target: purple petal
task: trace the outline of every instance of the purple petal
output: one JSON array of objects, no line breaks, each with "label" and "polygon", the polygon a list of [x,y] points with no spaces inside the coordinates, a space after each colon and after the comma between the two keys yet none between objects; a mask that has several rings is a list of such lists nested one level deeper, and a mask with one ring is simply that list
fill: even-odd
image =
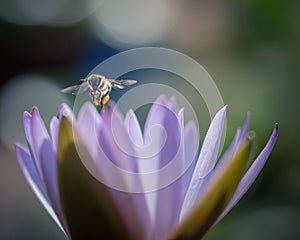
[{"label": "purple petal", "polygon": [[24,130],[27,142],[30,147],[32,146],[31,128],[31,117],[32,117],[30,113],[26,111],[23,113],[24,129]]},{"label": "purple petal", "polygon": [[41,174],[42,181],[43,179],[41,161],[40,156],[41,158],[40,152],[39,152],[41,148],[44,141],[46,140],[50,141],[50,138],[46,128],[42,119],[41,118],[37,108],[33,108],[32,111],[32,115],[30,125],[31,128],[32,146],[35,158],[36,158],[38,168]]},{"label": "purple petal", "polygon": [[[162,94],[155,102],[152,106],[147,117],[144,128],[143,141],[144,145],[136,150],[139,160],[138,166],[142,182],[145,189],[149,190],[156,190],[158,185],[158,178],[157,174],[153,174],[159,169],[159,154],[165,143],[166,139],[165,135],[165,131],[161,123],[164,117],[164,112],[162,106],[166,106],[167,102],[167,98]],[[153,224],[156,222],[156,215],[157,195],[156,191],[151,191],[145,195],[147,204]]]},{"label": "purple petal", "polygon": [[213,120],[209,128],[203,143],[200,153],[198,161],[198,163],[195,170],[195,174],[194,174],[196,178],[204,178],[207,174],[211,172],[214,167],[217,160],[220,144],[222,134],[226,115],[227,106],[226,106],[220,110],[216,115]]},{"label": "purple petal", "polygon": [[[83,106],[78,115],[77,128],[89,151],[97,166],[99,171],[105,169],[105,172],[100,173],[105,176],[106,181],[116,185],[125,187],[133,185],[141,190],[141,182],[136,178],[128,179],[124,179],[124,175],[119,172],[115,174],[111,171],[112,169],[108,162],[112,162],[121,168],[125,168],[129,171],[137,173],[136,160],[126,152],[133,153],[133,149],[129,149],[130,140],[123,120],[120,116],[118,110],[114,110],[114,107],[108,106],[102,114],[103,118],[101,118],[94,106],[88,103]],[[124,218],[127,219],[128,228],[132,234],[140,237],[145,236],[149,236],[151,228],[150,217],[143,194],[131,194],[124,192],[122,192],[109,188],[109,190],[112,195],[119,210]]]},{"label": "purple petal", "polygon": [[25,134],[29,150],[32,160],[33,158],[33,163],[38,175],[40,179],[42,179],[42,175],[41,170],[37,161],[37,158],[34,151],[32,141],[31,123],[31,121],[32,115],[29,113],[25,111],[23,115],[24,127]]},{"label": "purple petal", "polygon": [[153,142],[151,136],[151,128],[154,128],[152,127],[158,123],[156,122],[162,121],[159,119],[163,118],[163,112],[160,110],[162,109],[161,106],[165,106],[167,103],[167,98],[163,95],[159,96],[156,101],[152,105],[147,117],[144,128],[144,140],[145,144],[152,144]]},{"label": "purple petal", "polygon": [[249,111],[246,116],[246,118],[243,125],[242,130],[241,128],[241,133],[239,139],[241,141],[243,141],[246,137],[248,133],[250,121],[251,115]]},{"label": "purple petal", "polygon": [[179,112],[178,109],[177,100],[176,102],[176,97],[172,96],[168,102],[168,105],[167,105],[169,109],[175,113]]},{"label": "purple petal", "polygon": [[112,162],[122,169],[131,172],[138,172],[138,170],[135,152],[127,130],[125,126],[123,117],[116,107],[115,105],[110,104],[102,115],[103,119],[104,126],[100,135],[98,132],[99,145],[100,144],[108,157]]},{"label": "purple petal", "polygon": [[184,130],[184,165],[185,163],[184,169],[187,169],[185,173],[184,172],[183,189],[182,195],[183,193],[183,199],[187,192],[188,187],[192,178],[193,173],[197,162],[197,156],[199,141],[198,131],[196,126],[194,122],[188,122]]},{"label": "purple petal", "polygon": [[58,186],[57,162],[57,157],[52,145],[51,140],[48,139],[44,140],[41,147],[39,151],[42,170],[44,180],[49,198],[54,211],[56,214],[63,228],[66,235],[70,236],[69,233],[67,225],[63,215]]},{"label": "purple petal", "polygon": [[197,201],[201,187],[205,178],[213,169],[215,165],[219,151],[220,143],[224,125],[226,115],[227,105],[218,112],[212,121],[209,128],[203,143],[200,153],[193,175],[192,179],[185,198],[181,212],[180,217],[181,219],[187,214]]},{"label": "purple petal", "polygon": [[217,222],[221,220],[235,205],[240,199],[247,191],[250,187],[262,169],[274,146],[278,135],[278,124],[276,123],[272,134],[268,142],[262,151],[253,163],[244,176],[239,184],[235,193],[233,197],[228,205],[219,218]]},{"label": "purple petal", "polygon": [[53,210],[46,192],[46,190],[42,182],[41,181],[33,161],[28,152],[21,146],[17,144],[15,146],[17,158],[18,158],[19,164],[25,177],[34,193],[48,213],[54,220],[60,228],[61,228],[63,232],[64,230],[54,211]]},{"label": "purple petal", "polygon": [[[139,172],[142,173],[142,182],[146,189],[151,189],[156,190],[158,182],[157,174],[155,175],[151,174],[151,179],[147,177],[147,173],[155,172],[159,167],[159,158],[158,160],[159,153],[164,144],[165,140],[164,135],[164,130],[160,123],[163,118],[163,113],[161,105],[167,105],[167,98],[163,95],[158,98],[152,106],[147,117],[144,128],[143,141],[144,145],[139,149],[137,149],[137,153],[139,157]],[[155,191],[145,194],[146,200],[152,221],[154,224],[156,220],[156,207],[157,193]]]},{"label": "purple petal", "polygon": [[[141,129],[140,125],[135,114],[131,109],[127,114],[125,120],[125,124],[138,158],[139,158],[138,165],[138,170],[140,174],[141,182],[144,187],[144,189],[147,189],[147,184],[149,180],[150,179],[143,174],[144,173],[148,173],[151,168],[149,165],[151,166],[151,162],[144,158],[143,156],[145,151],[143,135]],[[152,221],[151,226],[154,222],[156,194],[153,192],[148,193],[148,192],[144,194],[144,195],[147,207],[149,211],[149,216]],[[154,234],[150,232],[149,235],[150,239],[152,238],[151,234]],[[153,183],[151,178],[151,184]],[[153,228],[149,226],[149,229]]]},{"label": "purple petal", "polygon": [[42,119],[36,107],[32,111],[31,125],[32,141],[33,148],[36,158],[41,170],[42,176],[42,180],[44,181],[48,195],[52,206],[58,218],[61,222],[65,230],[64,233],[68,232],[63,216],[61,208],[60,201],[58,186],[57,169],[57,158],[53,146],[46,128]]},{"label": "purple petal", "polygon": [[97,136],[98,132],[99,132],[103,125],[103,121],[99,114],[93,105],[89,102],[86,102],[81,108],[78,114],[77,122],[76,123],[76,128],[78,131],[89,152],[89,153],[93,159],[101,158],[102,155],[101,150],[98,143]]},{"label": "purple petal", "polygon": [[237,130],[236,134],[233,140],[228,148],[221,158],[218,163],[218,167],[220,167],[224,164],[226,160],[230,159],[229,156],[229,155],[233,155],[236,150],[239,146],[241,144],[242,144],[247,136],[249,128],[250,120],[250,113],[248,112],[243,124],[242,128]]},{"label": "purple petal", "polygon": [[[167,137],[165,142],[159,153],[158,157],[159,169],[158,169],[158,182],[160,186],[165,182],[168,182],[168,176],[166,177],[163,171],[159,171],[162,168],[166,166],[170,163],[175,163],[175,168],[172,169],[172,173],[171,180],[175,176],[181,177],[184,166],[184,154],[183,121],[183,110],[179,113],[171,111],[178,108],[171,101],[166,104],[161,104],[157,105],[156,102],[153,107],[155,108],[156,112],[160,113],[158,119],[154,119],[153,123],[162,126],[165,132]],[[178,222],[181,204],[181,199],[182,181],[184,179],[180,178],[163,188],[157,191],[157,197],[155,217],[154,222],[155,236],[158,238],[165,238],[169,232]]]},{"label": "purple petal", "polygon": [[[239,128],[238,130],[232,142],[231,142],[230,146],[223,155],[217,166],[218,168],[227,163],[225,162],[229,160],[231,160],[230,155],[234,156],[233,155],[235,151],[237,146],[238,146],[239,140],[241,134],[241,130]],[[215,171],[216,170],[212,171],[204,178],[199,180],[200,184],[199,188],[196,190],[198,191],[196,194],[198,199],[206,189],[207,184],[210,182],[212,176],[213,178]],[[182,211],[180,218],[181,221],[185,215],[184,216]]]},{"label": "purple petal", "polygon": [[[218,163],[218,168],[225,164],[226,164],[226,160],[232,159],[228,156],[233,155],[237,148],[244,140],[246,138],[249,127],[250,119],[250,113],[248,113],[244,122],[242,129],[238,129],[236,134],[230,145],[221,158]],[[198,190],[198,197],[201,196],[202,192],[205,190],[205,186],[209,183],[210,179],[212,176],[214,171],[211,171],[206,177],[200,180],[201,181],[201,185]],[[181,217],[184,217],[184,215],[181,215]]]},{"label": "purple petal", "polygon": [[131,141],[135,147],[142,147],[144,143],[143,141],[143,137],[140,125],[134,112],[132,111],[134,110],[129,110],[126,115],[125,119],[125,123],[128,133],[128,134],[130,137]]},{"label": "purple petal", "polygon": [[[153,172],[157,170],[160,166],[159,159],[159,155],[166,142],[166,133],[164,128],[163,123],[165,116],[165,111],[167,103],[167,99],[164,95],[160,95],[154,103],[151,108],[145,123],[144,130],[144,147],[141,158],[142,158],[143,169],[145,173]],[[152,179],[153,185],[157,184],[156,183],[157,179]]]},{"label": "purple petal", "polygon": [[63,103],[63,104],[60,105],[58,116],[58,119],[61,120],[62,116],[64,116],[68,118],[70,122],[74,122],[75,121],[75,117],[73,113],[73,112],[68,105]]},{"label": "purple petal", "polygon": [[[103,134],[106,140],[101,143],[109,143],[104,147],[105,149],[110,148],[107,152],[109,158],[121,168],[133,173],[138,171],[137,161],[133,146],[124,123],[124,120],[121,114],[115,105],[111,104],[102,116],[106,126],[103,129]],[[131,227],[131,231],[136,233],[134,235],[141,237],[150,235],[151,225],[150,217],[144,194],[132,194],[117,192],[113,192],[114,195],[120,210],[124,216],[129,220]],[[124,182],[129,185],[133,185],[142,190],[142,183],[140,179],[136,177],[134,178],[124,176]],[[134,209],[129,209],[131,205]],[[99,134],[97,138],[101,138]],[[132,217],[128,219],[128,215]],[[127,201],[130,204],[126,204]]]},{"label": "purple petal", "polygon": [[55,117],[54,116],[51,120],[50,125],[50,131],[52,142],[55,152],[57,152],[58,142],[59,125],[59,120]]},{"label": "purple petal", "polygon": [[[89,163],[86,159],[83,162],[84,164],[92,174],[100,179],[110,186],[123,186],[124,182],[119,172],[113,171],[117,169],[116,168],[109,158],[109,157],[106,153],[108,150],[103,149],[103,146],[99,143],[98,136],[99,135],[102,137],[104,142],[111,138],[112,136],[105,137],[103,133],[105,126],[102,119],[94,106],[90,102],[86,102],[82,107],[79,112],[78,117],[76,124],[76,129],[79,133],[80,137],[83,141],[84,145],[92,158],[93,162]],[[93,169],[95,164],[97,169]]]}]

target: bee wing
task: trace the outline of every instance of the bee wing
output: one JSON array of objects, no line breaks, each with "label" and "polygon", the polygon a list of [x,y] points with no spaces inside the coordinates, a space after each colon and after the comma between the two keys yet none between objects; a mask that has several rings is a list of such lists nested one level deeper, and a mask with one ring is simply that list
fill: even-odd
[{"label": "bee wing", "polygon": [[81,94],[86,91],[89,87],[88,83],[87,82],[83,82],[82,84],[71,86],[61,90],[61,92],[66,93],[72,94],[73,95],[77,95]]},{"label": "bee wing", "polygon": [[113,88],[123,89],[125,85],[126,86],[127,86],[135,84],[138,81],[134,80],[122,80],[110,79],[106,79],[109,80],[112,85]]}]

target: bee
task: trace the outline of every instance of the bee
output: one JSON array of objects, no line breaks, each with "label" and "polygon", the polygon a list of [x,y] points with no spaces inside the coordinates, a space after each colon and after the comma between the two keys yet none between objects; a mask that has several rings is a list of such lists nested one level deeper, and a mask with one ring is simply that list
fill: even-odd
[{"label": "bee", "polygon": [[97,110],[99,106],[101,111],[104,105],[108,102],[110,98],[109,93],[111,92],[112,88],[117,89],[122,89],[126,86],[132,85],[136,83],[138,81],[134,80],[125,80],[109,79],[104,76],[96,74],[92,74],[86,78],[80,80],[81,83],[77,85],[71,86],[61,90],[61,92],[65,93],[69,93],[73,95],[78,95],[83,93],[89,89],[89,93],[91,97],[94,104],[95,104],[97,108]]}]

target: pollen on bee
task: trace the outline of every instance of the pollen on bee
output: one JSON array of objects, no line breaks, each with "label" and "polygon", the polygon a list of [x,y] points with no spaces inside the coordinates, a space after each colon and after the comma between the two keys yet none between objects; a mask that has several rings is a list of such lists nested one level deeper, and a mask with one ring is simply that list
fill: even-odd
[{"label": "pollen on bee", "polygon": [[104,105],[108,102],[110,98],[109,95],[107,95],[103,97],[102,102],[101,100],[102,105]]},{"label": "pollen on bee", "polygon": [[97,98],[93,98],[93,101],[95,105],[99,105],[99,102]]}]

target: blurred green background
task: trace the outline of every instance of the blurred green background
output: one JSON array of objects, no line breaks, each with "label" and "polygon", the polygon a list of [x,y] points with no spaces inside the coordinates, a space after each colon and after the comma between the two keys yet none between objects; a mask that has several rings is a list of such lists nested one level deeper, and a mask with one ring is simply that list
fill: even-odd
[{"label": "blurred green background", "polygon": [[[164,0],[160,1],[56,0],[1,0],[0,5],[0,50],[1,54],[0,89],[0,193],[0,239],[66,239],[38,202],[29,188],[19,168],[13,149],[13,142],[24,142],[22,122],[22,112],[29,109],[34,105],[38,106],[46,122],[55,114],[61,101],[71,104],[74,98],[60,94],[59,89],[77,83],[78,79],[86,76],[97,64],[118,52],[136,47],[151,46],[167,47],[189,55],[203,65],[213,78],[221,93],[224,101],[229,107],[227,122],[227,146],[235,131],[236,127],[241,125],[247,111],[251,111],[252,116],[251,127],[256,133],[256,152],[262,149],[272,130],[274,122],[279,122],[280,130],[278,141],[265,168],[247,194],[231,212],[207,235],[206,239],[300,239],[300,168],[298,146],[300,111],[300,80],[300,0],[257,0],[227,1],[215,0],[195,1]],[[209,117],[200,117],[203,122],[203,134],[208,124]],[[118,99],[120,93],[112,93],[111,98]],[[198,102],[191,95],[193,106]],[[147,83],[147,78],[141,82]]]}]

